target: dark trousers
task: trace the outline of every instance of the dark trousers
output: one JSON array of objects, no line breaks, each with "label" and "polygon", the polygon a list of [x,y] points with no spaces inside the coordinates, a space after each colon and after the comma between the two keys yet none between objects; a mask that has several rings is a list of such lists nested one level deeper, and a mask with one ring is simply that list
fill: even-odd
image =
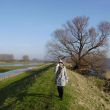
[{"label": "dark trousers", "polygon": [[60,98],[63,99],[63,95],[64,87],[62,86],[57,86],[58,93]]}]

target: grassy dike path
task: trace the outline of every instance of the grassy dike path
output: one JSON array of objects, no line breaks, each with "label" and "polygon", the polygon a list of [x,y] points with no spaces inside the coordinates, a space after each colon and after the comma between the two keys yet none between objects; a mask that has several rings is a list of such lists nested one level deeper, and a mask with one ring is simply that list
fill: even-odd
[{"label": "grassy dike path", "polygon": [[66,100],[62,101],[58,98],[56,87],[53,80],[54,80],[54,73],[53,68],[51,68],[49,69],[43,73],[40,77],[36,78],[36,80],[34,84],[25,91],[23,93],[21,96],[24,96],[21,99],[23,100],[18,100],[18,102],[16,104],[15,110],[68,110],[68,104],[69,100],[68,100],[69,98],[67,94],[65,94],[65,99]]},{"label": "grassy dike path", "polygon": [[[64,91],[64,100],[62,101],[58,98],[56,86],[54,83],[54,68],[52,65],[48,67],[43,67],[40,69],[33,70],[33,72],[29,70],[28,74],[32,73],[32,77],[34,73],[34,78],[29,76],[22,80],[18,81],[20,83],[14,82],[14,90],[12,86],[11,86],[9,91],[12,91],[10,92],[7,91],[8,94],[6,99],[6,96],[4,102],[4,105],[0,110],[110,110],[110,95],[107,94],[98,89],[96,85],[97,83],[102,82],[98,79],[94,78],[90,77],[91,78],[87,77],[87,78],[81,75],[76,73],[69,70],[68,69],[69,82],[65,88]],[[25,83],[23,87],[23,84],[25,82],[27,83]],[[18,85],[18,89],[17,87]],[[1,96],[1,92],[0,94]]]},{"label": "grassy dike path", "polygon": [[54,65],[51,64],[48,64],[44,65],[35,67],[37,68],[23,73],[19,75],[14,78],[10,78],[0,82],[0,110],[8,110],[12,109],[11,110],[16,108],[15,106],[17,105],[18,101],[19,100],[20,100],[24,97],[23,95],[28,88],[31,87],[33,87],[31,86],[35,83],[36,79],[36,78],[40,77],[44,72]]},{"label": "grassy dike path", "polygon": [[34,78],[34,83],[31,84],[31,85],[24,89],[20,91],[15,95],[12,95],[12,97],[8,96],[10,97],[6,99],[4,104],[6,105],[1,109],[4,110],[68,110],[68,103],[70,98],[68,94],[69,92],[67,94],[67,88],[64,89],[66,89],[65,94],[65,99],[66,100],[62,101],[58,98],[56,86],[54,83],[54,69],[53,67],[49,67],[49,68],[42,71],[39,77],[36,76],[35,80]]}]

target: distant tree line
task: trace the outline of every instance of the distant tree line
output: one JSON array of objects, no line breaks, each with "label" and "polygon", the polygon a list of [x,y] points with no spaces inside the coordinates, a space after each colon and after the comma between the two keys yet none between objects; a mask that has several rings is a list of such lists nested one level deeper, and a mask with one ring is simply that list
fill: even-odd
[{"label": "distant tree line", "polygon": [[16,59],[13,54],[0,54],[0,61],[3,62],[11,62],[15,61],[22,62],[36,62],[34,63],[38,62],[36,63],[40,62],[44,62],[46,61],[35,58],[32,59],[28,56],[30,55],[23,55],[21,59]]},{"label": "distant tree line", "polygon": [[19,60],[15,59],[14,55],[12,54],[0,54],[0,59],[1,63],[2,61],[6,62],[13,61],[34,61],[35,62],[39,60],[35,58],[34,58],[31,60],[28,55],[22,55],[24,56],[20,59]]},{"label": "distant tree line", "polygon": [[15,60],[14,55],[10,54],[0,54],[0,61],[14,61]]}]

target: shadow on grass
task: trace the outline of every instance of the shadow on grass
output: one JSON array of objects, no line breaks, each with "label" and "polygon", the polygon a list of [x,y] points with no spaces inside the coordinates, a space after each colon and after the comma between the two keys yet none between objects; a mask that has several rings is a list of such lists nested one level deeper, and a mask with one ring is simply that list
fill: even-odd
[{"label": "shadow on grass", "polygon": [[[3,106],[4,101],[9,97],[14,97],[14,96],[18,98],[18,100],[22,100],[22,96],[23,97],[26,95],[24,94],[28,95],[30,94],[22,93],[20,93],[24,90],[27,90],[25,89],[32,85],[35,81],[36,77],[39,77],[40,76],[47,70],[51,67],[53,67],[53,65],[48,65],[48,66],[41,68],[42,69],[27,71],[31,74],[28,76],[26,76],[26,77],[14,82],[11,84],[1,89],[0,90],[0,108],[4,107]],[[43,96],[44,98],[43,94],[31,94],[29,95]]]},{"label": "shadow on grass", "polygon": [[[52,99],[51,95],[44,94],[38,93],[29,93],[24,92],[20,93],[17,97],[16,95],[16,100],[6,106],[2,107],[1,110],[10,110],[11,109],[12,110],[16,108],[16,103],[18,102],[22,102],[23,104],[24,98],[28,97],[27,98],[29,99],[30,98],[32,104],[35,104],[38,105],[39,108],[39,103],[41,105],[42,104],[41,108],[42,106],[43,109],[45,108],[45,110],[49,110],[50,106],[51,104],[52,106],[51,102],[52,104],[51,97]],[[38,99],[35,101],[38,101],[33,103],[34,99]],[[28,101],[29,101],[28,99],[27,103],[28,105]],[[42,105],[43,106],[45,107],[43,108]]]}]

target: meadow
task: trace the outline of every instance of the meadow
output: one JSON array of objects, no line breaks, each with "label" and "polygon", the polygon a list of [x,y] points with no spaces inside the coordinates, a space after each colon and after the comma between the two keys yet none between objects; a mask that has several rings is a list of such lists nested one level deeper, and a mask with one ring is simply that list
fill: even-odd
[{"label": "meadow", "polygon": [[27,67],[25,66],[10,66],[6,67],[0,67],[0,73],[6,72],[12,70],[23,68]]},{"label": "meadow", "polygon": [[24,73],[17,76],[16,78],[8,79],[0,83],[0,110],[109,110],[110,106],[110,95],[106,93],[103,92],[102,87],[104,83],[105,82],[101,79],[94,77],[86,77],[82,75],[77,73],[70,70],[66,71],[68,72],[69,81],[67,85],[64,89],[64,98],[62,102],[60,99],[59,99],[56,86],[54,82],[54,76],[55,78],[54,71],[54,64],[50,64],[48,65],[44,65],[40,66],[35,69],[25,72]]}]

